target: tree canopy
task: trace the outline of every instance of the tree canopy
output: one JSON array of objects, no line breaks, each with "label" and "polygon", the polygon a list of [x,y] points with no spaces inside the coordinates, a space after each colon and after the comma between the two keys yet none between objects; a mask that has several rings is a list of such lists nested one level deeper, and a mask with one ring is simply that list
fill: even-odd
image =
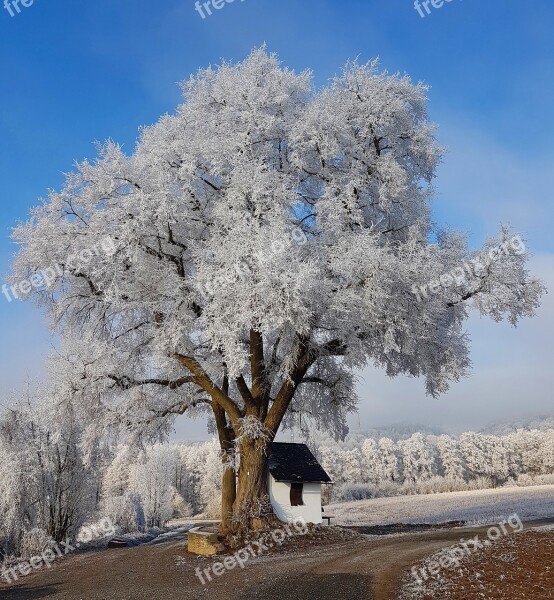
[{"label": "tree canopy", "polygon": [[[81,385],[105,406],[144,428],[168,422],[178,413],[208,410],[227,451],[236,441],[272,439],[282,423],[293,423],[300,415],[340,436],[346,432],[346,416],[356,406],[355,370],[374,363],[391,375],[424,376],[428,393],[437,395],[469,371],[469,338],[462,327],[472,307],[496,320],[507,319],[512,323],[534,314],[544,287],[526,271],[527,253],[505,251],[513,233],[505,228],[479,251],[470,250],[464,234],[436,228],[431,217],[432,181],[442,154],[426,112],[427,88],[403,76],[380,72],[376,60],[366,64],[350,63],[326,88],[315,89],[310,72],[293,73],[262,47],[240,63],[206,68],[182,84],[184,101],[174,113],[143,129],[131,155],[111,140],[100,146],[98,159],[77,164],[61,191],[52,193],[14,233],[22,247],[16,259],[13,282],[36,277],[29,294],[49,310],[54,327],[70,342],[75,387]],[[415,292],[435,280],[444,282],[441,289],[423,297]],[[461,269],[466,274],[446,284],[444,277]]]}]

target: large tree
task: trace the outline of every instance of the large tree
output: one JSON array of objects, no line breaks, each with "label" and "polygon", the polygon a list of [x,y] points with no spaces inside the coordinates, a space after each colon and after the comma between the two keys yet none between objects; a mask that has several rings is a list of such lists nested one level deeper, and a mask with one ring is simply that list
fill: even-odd
[{"label": "large tree", "polygon": [[[15,261],[14,283],[34,276],[33,285],[19,285],[12,292],[32,296],[51,313],[53,326],[74,344],[76,377],[96,400],[131,425],[149,427],[157,418],[166,423],[177,414],[210,411],[226,465],[222,500],[223,530],[234,532],[260,518],[271,518],[266,489],[267,446],[281,427],[306,418],[340,436],[346,432],[345,416],[356,407],[354,372],[372,362],[391,375],[425,376],[428,394],[438,394],[469,371],[468,338],[462,327],[471,306],[497,320],[507,317],[512,323],[533,314],[542,293],[542,284],[527,274],[525,253],[494,250],[502,244],[509,250],[510,232],[504,230],[479,252],[469,250],[464,235],[435,229],[430,217],[431,184],[441,153],[426,115],[426,87],[405,77],[378,72],[377,63],[351,64],[323,90],[314,89],[310,72],[295,74],[263,49],[254,51],[244,62],[202,70],[183,85],[184,103],[153,126],[142,129],[134,152],[128,155],[112,141],[102,146],[96,161],[79,163],[59,193],[54,192],[14,234],[22,247]],[[485,255],[495,259],[468,264]]]}]

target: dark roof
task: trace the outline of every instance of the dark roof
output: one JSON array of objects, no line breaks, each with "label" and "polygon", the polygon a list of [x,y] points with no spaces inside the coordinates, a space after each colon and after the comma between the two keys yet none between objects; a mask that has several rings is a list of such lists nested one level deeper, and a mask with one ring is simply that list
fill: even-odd
[{"label": "dark roof", "polygon": [[295,443],[286,443],[274,442],[270,444],[269,455],[269,471],[276,481],[299,482],[315,482],[328,483],[332,481],[329,476],[323,469],[309,449],[305,444]]}]

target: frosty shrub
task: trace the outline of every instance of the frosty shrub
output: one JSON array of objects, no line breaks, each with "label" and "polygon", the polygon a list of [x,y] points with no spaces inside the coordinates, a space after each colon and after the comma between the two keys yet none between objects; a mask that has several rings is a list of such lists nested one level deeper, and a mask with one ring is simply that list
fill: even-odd
[{"label": "frosty shrub", "polygon": [[334,495],[334,500],[340,502],[346,502],[369,499],[381,496],[380,495],[377,487],[371,484],[355,483],[346,483],[339,486]]},{"label": "frosty shrub", "polygon": [[208,519],[219,519],[221,516],[221,500],[219,496],[213,496],[211,497],[206,506],[203,515]]},{"label": "frosty shrub", "polygon": [[418,482],[409,486],[411,489],[410,493],[415,494],[431,494],[451,492],[464,491],[469,489],[468,484],[462,479],[435,476],[430,479]]},{"label": "frosty shrub", "polygon": [[193,516],[193,512],[192,505],[188,502],[174,489],[173,492],[172,502],[173,516],[175,518],[180,518],[189,517]]},{"label": "frosty shrub", "polygon": [[332,495],[333,502],[345,502],[375,498],[396,496],[401,495],[420,495],[460,491],[472,489],[482,489],[480,488],[471,488],[464,480],[436,476],[418,482],[406,481],[401,484],[390,482],[385,482],[378,484],[356,483],[346,483],[339,485]]},{"label": "frosty shrub", "polygon": [[52,539],[43,529],[35,528],[24,533],[22,539],[20,551],[19,553],[21,558],[28,559],[34,556],[40,555],[45,549],[51,545]]},{"label": "frosty shrub", "polygon": [[494,487],[492,479],[488,477],[478,477],[473,479],[468,482],[467,489],[470,490],[476,490],[489,489]]},{"label": "frosty shrub", "polygon": [[395,482],[388,481],[384,481],[378,484],[379,493],[381,497],[389,497],[399,495],[401,494],[400,489],[400,484]]},{"label": "frosty shrub", "polygon": [[506,482],[505,487],[527,487],[543,485],[554,485],[554,474],[534,475],[522,474],[516,479],[512,478]]},{"label": "frosty shrub", "polygon": [[554,485],[554,473],[552,474],[539,475],[535,477],[534,477],[532,481],[534,481],[529,485]]},{"label": "frosty shrub", "polygon": [[145,528],[145,522],[144,513],[140,499],[138,495],[127,492],[127,493],[121,496],[111,497],[106,498],[103,504],[103,512],[111,521],[118,530],[124,533],[142,532]]}]

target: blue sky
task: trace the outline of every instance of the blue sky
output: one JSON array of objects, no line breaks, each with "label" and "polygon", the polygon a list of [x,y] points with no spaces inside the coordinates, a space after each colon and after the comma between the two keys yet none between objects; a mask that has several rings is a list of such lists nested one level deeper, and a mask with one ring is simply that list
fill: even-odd
[{"label": "blue sky", "polygon": [[[92,142],[110,137],[131,151],[139,127],[174,109],[181,97],[176,83],[200,68],[223,58],[241,60],[254,47],[265,43],[292,69],[313,69],[317,83],[322,86],[350,58],[370,59],[379,55],[384,69],[405,72],[430,84],[430,117],[440,125],[439,140],[450,149],[436,179],[435,219],[470,232],[476,245],[506,222],[520,229],[534,255],[534,269],[548,282],[554,282],[552,225],[553,220],[554,60],[554,3],[550,0],[453,0],[421,19],[410,0],[236,0],[203,21],[194,8],[194,0],[93,0],[38,0],[12,17],[0,4],[0,42],[2,49],[0,129],[1,201],[0,224],[0,273],[7,274],[13,249],[8,231],[51,188],[57,188],[74,160],[95,155]],[[553,332],[553,303],[548,297],[538,319],[517,329],[474,320],[467,326],[474,340],[474,376],[437,402],[424,398],[422,382],[388,380],[368,369],[361,394],[365,399],[358,426],[365,427],[403,421],[426,422],[452,429],[549,412],[553,379],[547,360]],[[0,383],[2,391],[18,387],[27,375],[40,376],[43,356],[53,344],[42,316],[32,305],[9,303],[0,295]]]}]

